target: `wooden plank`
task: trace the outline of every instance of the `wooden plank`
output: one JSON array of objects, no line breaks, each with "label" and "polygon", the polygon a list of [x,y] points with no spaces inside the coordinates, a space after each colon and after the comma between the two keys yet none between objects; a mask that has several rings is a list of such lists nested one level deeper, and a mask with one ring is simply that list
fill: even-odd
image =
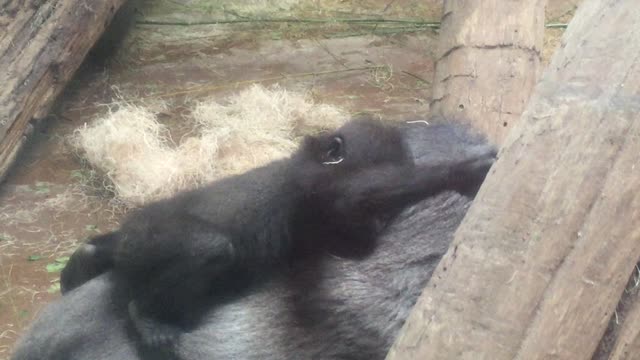
[{"label": "wooden plank", "polygon": [[82,62],[85,56],[110,22],[114,14],[126,0],[107,0],[86,2],[86,0],[6,0],[3,4],[0,13],[0,88],[0,179],[2,179],[15,159],[25,140],[32,119],[41,119],[45,117],[56,98]]},{"label": "wooden plank", "polygon": [[543,43],[546,0],[520,1],[485,0],[445,0],[434,79],[433,99],[431,103],[431,111],[448,119],[465,119],[488,136],[489,140],[501,145],[509,130],[519,119],[541,72],[541,51]]},{"label": "wooden plank", "polygon": [[640,254],[640,166],[638,159],[640,148],[640,8],[635,0],[584,0],[564,36],[562,45],[538,85],[521,121],[514,125],[494,166],[461,226],[451,247],[432,277],[387,359],[590,359],[603,333]]}]

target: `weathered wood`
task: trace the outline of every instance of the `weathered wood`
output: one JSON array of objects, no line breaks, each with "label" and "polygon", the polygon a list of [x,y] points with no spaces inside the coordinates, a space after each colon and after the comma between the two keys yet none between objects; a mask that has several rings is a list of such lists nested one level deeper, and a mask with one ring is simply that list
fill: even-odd
[{"label": "weathered wood", "polygon": [[520,1],[485,0],[445,0],[434,79],[433,99],[431,103],[432,112],[450,119],[459,118],[467,119],[497,144],[501,144],[506,134],[520,117],[541,72],[541,50],[543,43],[546,0]]},{"label": "weathered wood", "polygon": [[4,176],[24,143],[31,120],[45,117],[56,97],[77,69],[88,52],[110,22],[115,12],[127,0],[105,0],[97,1],[75,0],[5,0],[0,11],[0,83],[0,153],[0,180]]},{"label": "weathered wood", "polygon": [[640,302],[640,280],[637,266],[634,268],[624,291],[616,306],[615,311],[610,318],[605,332],[599,343],[591,360],[609,360],[613,359],[622,360],[640,359],[640,307],[637,302]]},{"label": "weathered wood", "polygon": [[453,244],[439,265],[390,352],[388,359],[589,359],[595,350],[640,254],[640,165],[640,120],[640,10],[636,0],[584,0],[564,37],[562,45],[536,88],[523,117],[512,129],[495,164],[455,237]]},{"label": "weathered wood", "polygon": [[635,360],[640,359],[640,294],[636,288],[633,293],[629,310],[625,314],[624,318],[617,332],[614,345],[609,357],[610,360]]}]

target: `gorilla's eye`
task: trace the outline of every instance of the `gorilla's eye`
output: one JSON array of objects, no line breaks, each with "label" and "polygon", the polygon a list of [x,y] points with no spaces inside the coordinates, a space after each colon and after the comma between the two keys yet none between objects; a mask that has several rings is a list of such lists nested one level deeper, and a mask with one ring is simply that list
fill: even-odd
[{"label": "gorilla's eye", "polygon": [[337,136],[332,138],[329,148],[326,154],[327,159],[328,160],[322,163],[326,165],[338,164],[344,160],[343,153],[343,139]]}]

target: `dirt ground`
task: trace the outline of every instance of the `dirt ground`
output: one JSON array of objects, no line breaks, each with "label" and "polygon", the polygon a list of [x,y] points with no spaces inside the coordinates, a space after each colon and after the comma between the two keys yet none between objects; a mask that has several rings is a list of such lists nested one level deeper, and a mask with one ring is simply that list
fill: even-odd
[{"label": "dirt ground", "polygon": [[[101,179],[81,161],[68,144],[68,137],[74,130],[104,111],[117,95],[150,103],[160,98],[169,102],[172,110],[163,113],[163,119],[179,134],[188,103],[203,97],[221,97],[256,82],[267,85],[277,83],[288,89],[309,90],[317,101],[338,105],[354,113],[365,111],[377,113],[388,119],[423,119],[428,113],[437,31],[416,25],[360,24],[333,22],[266,23],[253,21],[258,18],[347,19],[368,16],[438,22],[441,0],[366,0],[352,1],[330,0],[254,0],[232,1],[197,0],[155,0],[142,3],[136,16],[138,22],[128,35],[115,57],[104,64],[86,63],[60,99],[52,115],[38,128],[30,144],[0,188],[0,359],[7,359],[17,338],[44,305],[59,296],[58,281],[60,265],[75,247],[89,236],[114,228],[123,212],[99,186]],[[568,22],[578,0],[550,0],[547,22]],[[543,55],[548,60],[562,33],[562,29],[548,29]],[[159,21],[183,22],[208,21],[212,19],[232,21],[228,23],[183,26],[147,24]]]}]

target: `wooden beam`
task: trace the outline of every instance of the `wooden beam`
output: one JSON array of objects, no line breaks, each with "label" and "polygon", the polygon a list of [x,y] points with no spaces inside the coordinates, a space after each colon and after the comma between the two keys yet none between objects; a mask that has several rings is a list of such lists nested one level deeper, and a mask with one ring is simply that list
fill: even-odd
[{"label": "wooden beam", "polygon": [[541,72],[541,51],[543,43],[546,0],[518,1],[488,0],[445,0],[434,79],[433,99],[431,103],[431,113],[450,119],[467,119],[494,143],[501,144],[508,131],[519,119],[531,94]]},{"label": "wooden beam", "polygon": [[65,86],[79,66],[88,52],[107,26],[115,13],[126,0],[104,0],[98,1],[76,0],[8,0],[3,2],[0,12],[0,88],[0,180],[2,179],[15,159],[28,134],[32,119],[41,119],[46,116],[56,97]]},{"label": "wooden beam", "polygon": [[436,270],[389,354],[388,359],[590,359],[614,311],[628,278],[640,256],[640,164],[638,160],[640,148],[640,10],[636,0],[584,0],[565,34],[562,44],[536,88],[523,117],[510,132],[495,164],[458,231],[451,247]]}]

